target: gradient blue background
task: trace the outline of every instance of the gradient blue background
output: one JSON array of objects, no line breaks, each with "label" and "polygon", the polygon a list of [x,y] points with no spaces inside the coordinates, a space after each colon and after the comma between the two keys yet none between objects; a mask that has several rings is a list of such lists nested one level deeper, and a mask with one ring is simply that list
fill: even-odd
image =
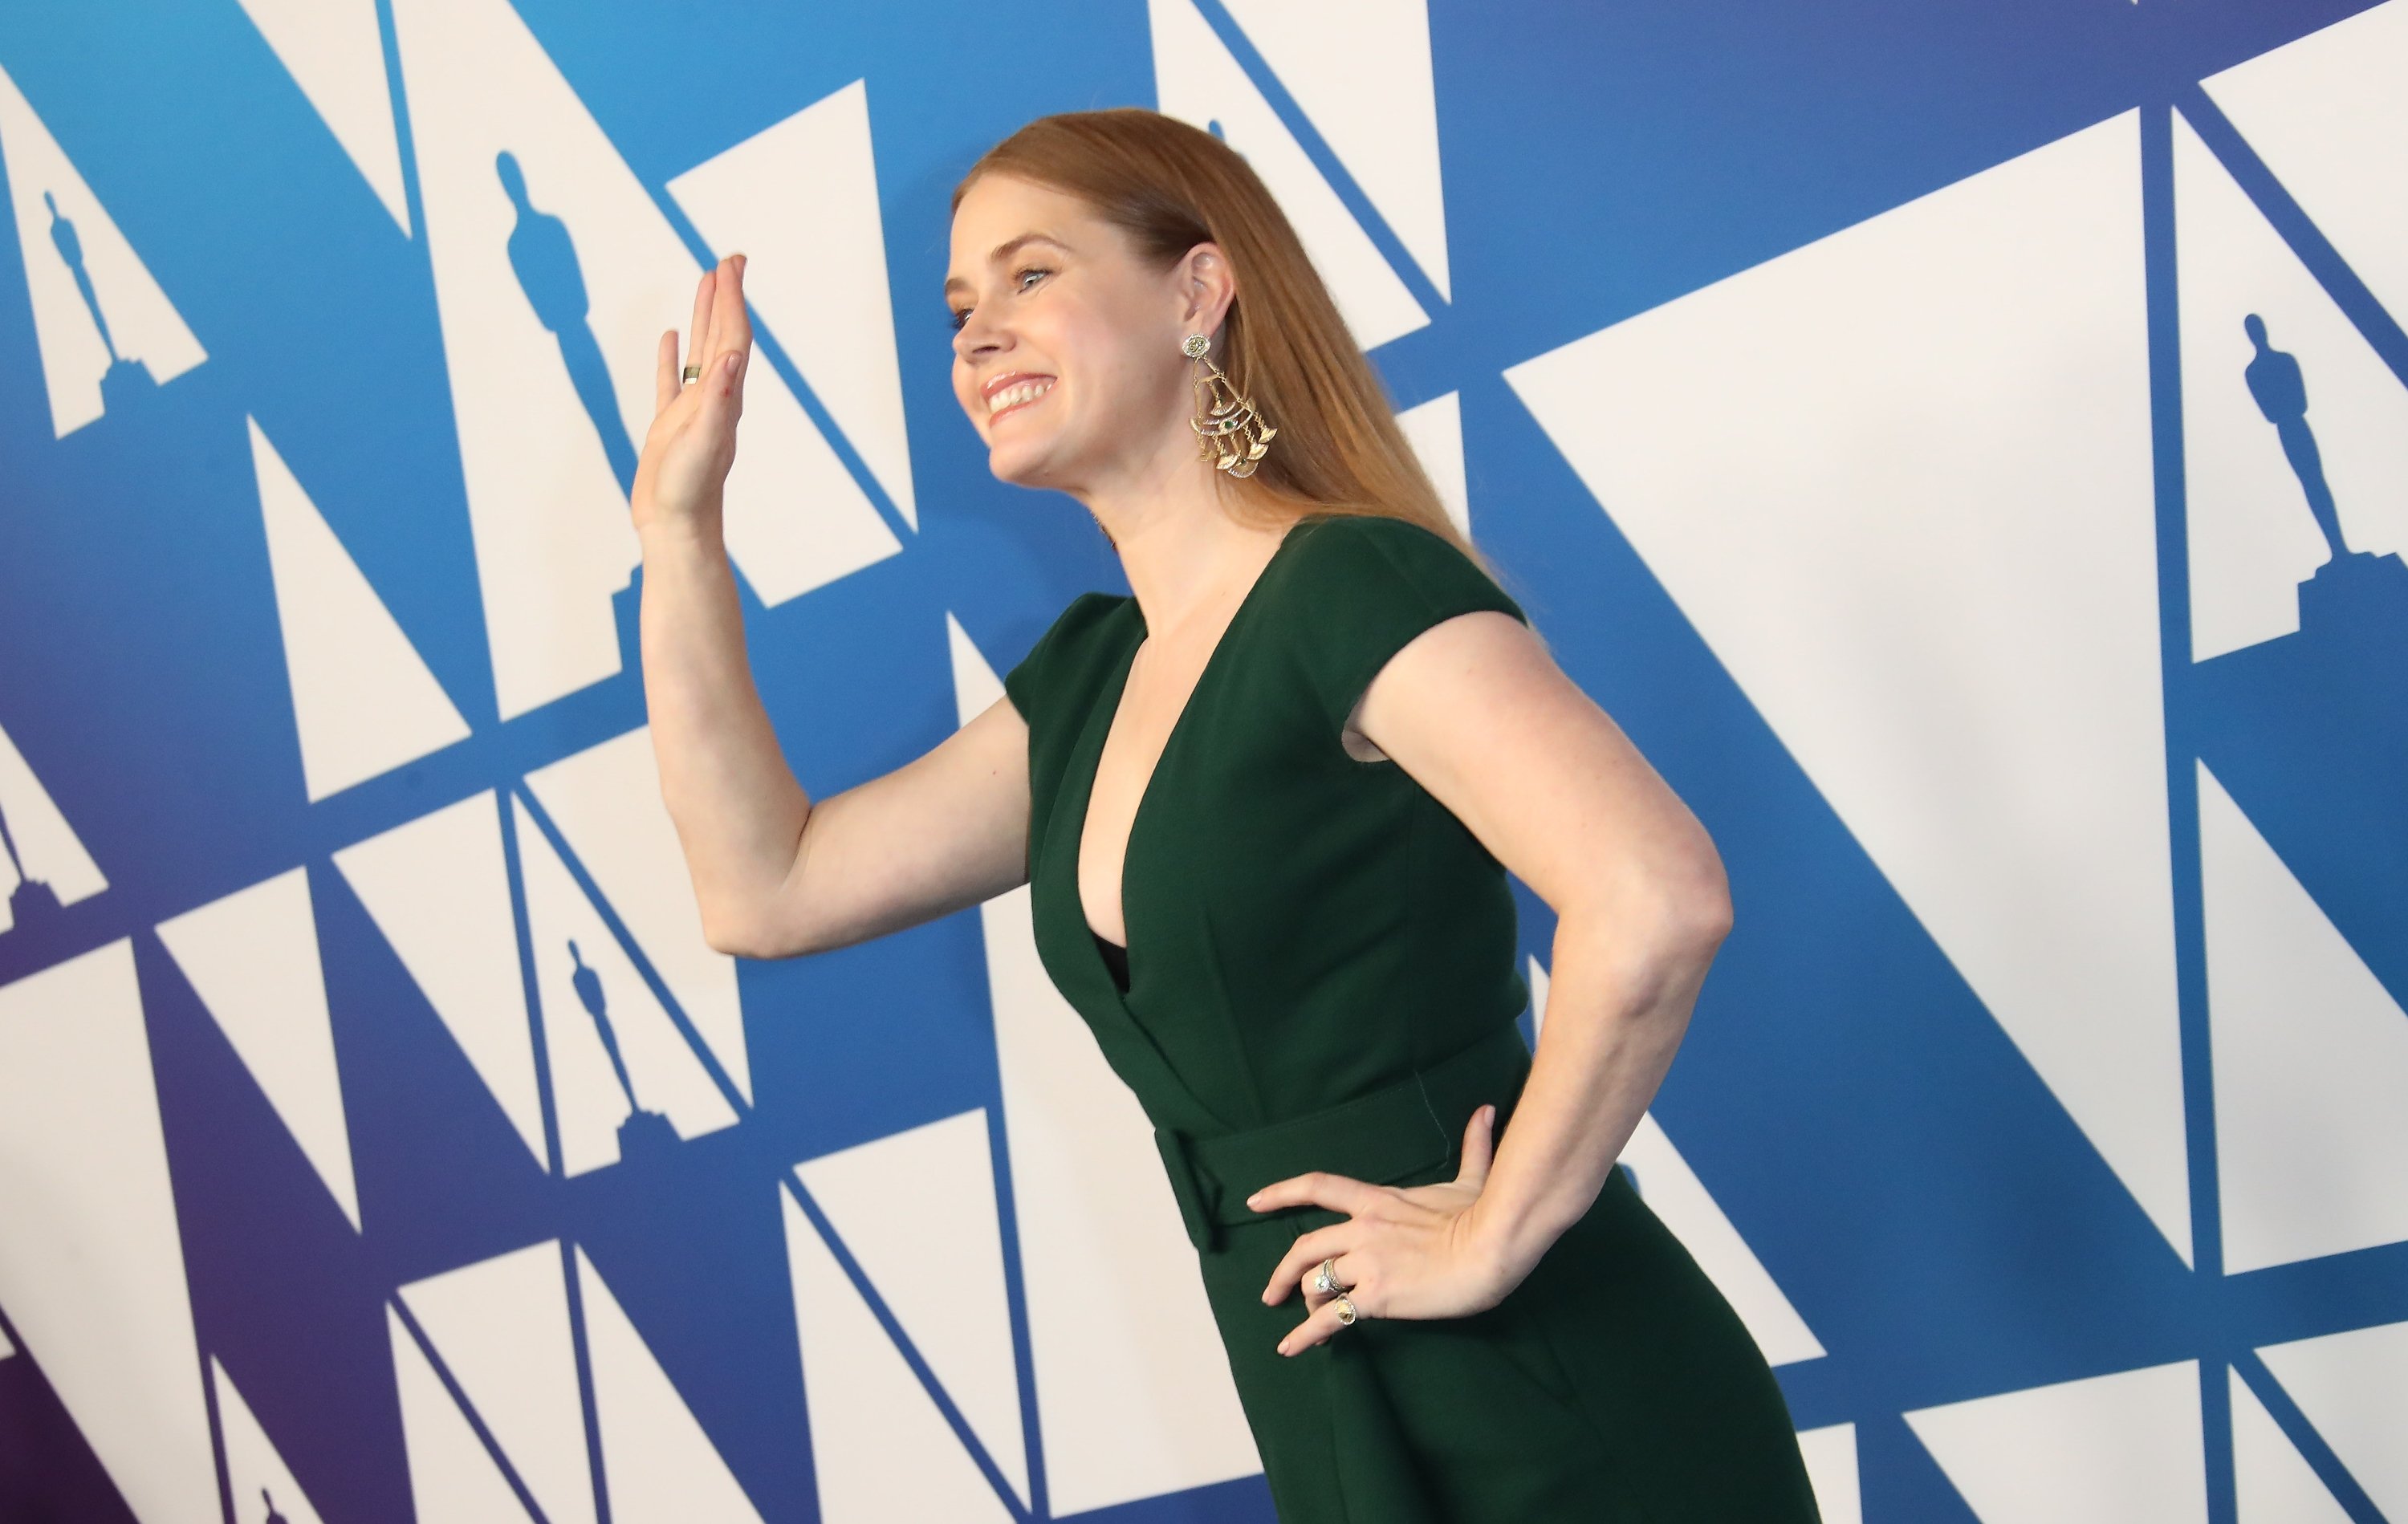
[{"label": "gradient blue background", "polygon": [[[636,670],[504,724],[496,717],[425,242],[402,235],[234,0],[0,7],[0,57],[210,354],[141,409],[54,440],[13,231],[0,222],[0,719],[112,879],[109,891],[0,945],[4,983],[294,866],[309,865],[367,1232],[351,1232],[153,935],[136,938],[201,1347],[241,1352],[246,1393],[329,1521],[411,1517],[382,1307],[397,1285],[549,1235],[586,1245],[766,1518],[816,1517],[784,1250],[768,1185],[798,1160],[998,1100],[979,921],[968,914],[824,957],[742,970],[757,1106],[742,1126],[687,1144],[669,1169],[552,1179],[528,1159],[328,860],[331,851],[642,722]],[[2076,0],[1485,6],[1431,0],[1454,302],[1375,356],[1400,406],[1459,391],[1475,527],[1573,675],[1624,726],[1714,832],[1741,915],[1656,1111],[1831,1353],[1780,1372],[1799,1428],[1855,1422],[1868,1519],[1971,1519],[1899,1413],[1961,1398],[2177,1360],[2245,1360],[2263,1344],[2408,1317],[2408,1247],[2395,1246],[2231,1278],[2180,1264],[1502,381],[1503,368],[2135,106],[2153,156],[2152,234],[2163,279],[2165,107],[2198,103],[2197,79],[2363,7],[2352,0]],[[1142,4],[832,6],[522,0],[518,9],[647,187],[867,75],[921,518],[902,554],[748,621],[761,689],[805,787],[826,794],[910,761],[955,725],[945,613],[1004,665],[1081,590],[1124,587],[1111,549],[1076,505],[997,486],[951,395],[942,279],[949,190],[982,149],[1038,113],[1154,99]],[[471,740],[318,804],[306,805],[244,414],[256,415],[476,731]],[[128,1517],[28,1358],[0,1362],[0,1499],[50,1499],[76,1520]],[[2264,738],[2300,701],[2172,681],[2169,726],[2257,771],[2250,804],[2297,813],[2303,842],[2328,838],[2332,809]],[[2408,933],[2379,860],[2341,850],[2317,890],[2395,992],[2408,990]],[[1112,1511],[1113,1519],[1268,1519],[1256,1479]],[[2196,874],[2178,877],[2188,1042],[2200,1033]],[[2217,1381],[2205,1383],[2213,1517],[2234,1517]],[[1326,164],[1329,156],[1216,5],[1202,6]],[[2277,1413],[2348,1508],[2375,1517],[2297,1416]],[[1552,914],[1521,891],[1523,950],[1548,957]],[[2408,344],[2379,311],[2360,321],[2403,376]]]}]

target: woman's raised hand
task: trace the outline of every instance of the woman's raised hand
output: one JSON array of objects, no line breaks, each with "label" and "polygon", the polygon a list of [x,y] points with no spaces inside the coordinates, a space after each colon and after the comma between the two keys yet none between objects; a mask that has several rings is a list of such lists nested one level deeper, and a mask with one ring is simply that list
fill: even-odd
[{"label": "woman's raised hand", "polygon": [[735,458],[737,427],[752,347],[752,332],[741,289],[745,256],[735,253],[699,278],[683,364],[701,367],[698,380],[682,382],[677,331],[664,331],[656,353],[656,413],[641,450],[630,501],[635,527],[703,526],[717,534],[725,481]]}]

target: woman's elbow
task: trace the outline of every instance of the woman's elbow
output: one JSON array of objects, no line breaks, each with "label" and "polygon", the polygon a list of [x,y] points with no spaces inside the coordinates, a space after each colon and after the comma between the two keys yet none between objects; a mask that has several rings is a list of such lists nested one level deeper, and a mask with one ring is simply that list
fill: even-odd
[{"label": "woman's elbow", "polygon": [[752,950],[749,942],[721,923],[706,920],[702,933],[706,945],[715,953],[729,956],[752,956]]},{"label": "woman's elbow", "polygon": [[1596,891],[1561,912],[1563,919],[1598,943],[1616,963],[1656,971],[1646,977],[1683,982],[1711,962],[1733,926],[1733,910],[1727,880],[1718,859],[1710,853],[1699,859],[1674,863],[1656,863],[1642,871],[1615,873],[1594,887]]},{"label": "woman's elbow", "polygon": [[719,954],[757,959],[769,956],[758,917],[741,913],[735,907],[706,903],[701,907],[702,934],[707,945]]},{"label": "woman's elbow", "polygon": [[1734,914],[1727,876],[1719,859],[1709,850],[1707,861],[1679,894],[1681,904],[1676,919],[1685,930],[1685,939],[1710,960],[1733,929]]},{"label": "woman's elbow", "polygon": [[1711,962],[1732,929],[1734,914],[1727,875],[1717,854],[1708,845],[1699,852],[1685,855],[1679,862],[1663,865],[1651,878],[1646,895],[1647,912],[1641,919],[1654,961],[1669,968],[1686,966],[1700,967]]}]

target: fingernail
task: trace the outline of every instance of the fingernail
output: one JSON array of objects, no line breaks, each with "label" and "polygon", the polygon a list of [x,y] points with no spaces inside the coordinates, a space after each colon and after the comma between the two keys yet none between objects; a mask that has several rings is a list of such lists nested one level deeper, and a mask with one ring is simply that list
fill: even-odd
[{"label": "fingernail", "polygon": [[1247,1204],[1251,1207],[1255,1207],[1260,1198],[1261,1192],[1258,1191],[1247,1198]]},{"label": "fingernail", "polygon": [[724,374],[732,377],[735,373],[738,364],[738,357],[736,353],[732,352],[725,357],[723,365]]}]

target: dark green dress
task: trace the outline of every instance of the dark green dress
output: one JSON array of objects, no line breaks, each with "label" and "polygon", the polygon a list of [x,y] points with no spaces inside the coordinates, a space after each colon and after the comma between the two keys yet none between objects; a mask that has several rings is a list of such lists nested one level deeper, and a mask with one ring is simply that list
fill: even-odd
[{"label": "dark green dress", "polygon": [[1739,1317],[1616,1170],[1594,1206],[1497,1308],[1455,1320],[1365,1319],[1294,1359],[1274,1346],[1304,1315],[1300,1293],[1271,1308],[1258,1297],[1295,1236],[1342,1218],[1315,1208],[1258,1217],[1242,1201],[1262,1184],[1316,1168],[1396,1186],[1452,1179],[1462,1131],[1480,1102],[1496,1101],[1506,1122],[1530,1060],[1514,1023],[1529,994],[1516,969],[1515,908],[1502,866],[1456,818],[1392,761],[1358,762],[1341,747],[1340,729],[1373,674],[1409,639],[1441,620],[1475,609],[1524,612],[1445,540],[1402,520],[1315,513],[1290,530],[1229,622],[1172,731],[1131,824],[1123,884],[1129,984],[1122,989],[1080,904],[1076,859],[1096,763],[1145,625],[1134,599],[1091,592],[1075,600],[1005,681],[1030,731],[1030,873],[1036,941],[1045,966],[1150,1117],[1283,1524],[1540,1524],[1543,1521],[1801,1521],[1818,1517],[1781,1391]]}]

